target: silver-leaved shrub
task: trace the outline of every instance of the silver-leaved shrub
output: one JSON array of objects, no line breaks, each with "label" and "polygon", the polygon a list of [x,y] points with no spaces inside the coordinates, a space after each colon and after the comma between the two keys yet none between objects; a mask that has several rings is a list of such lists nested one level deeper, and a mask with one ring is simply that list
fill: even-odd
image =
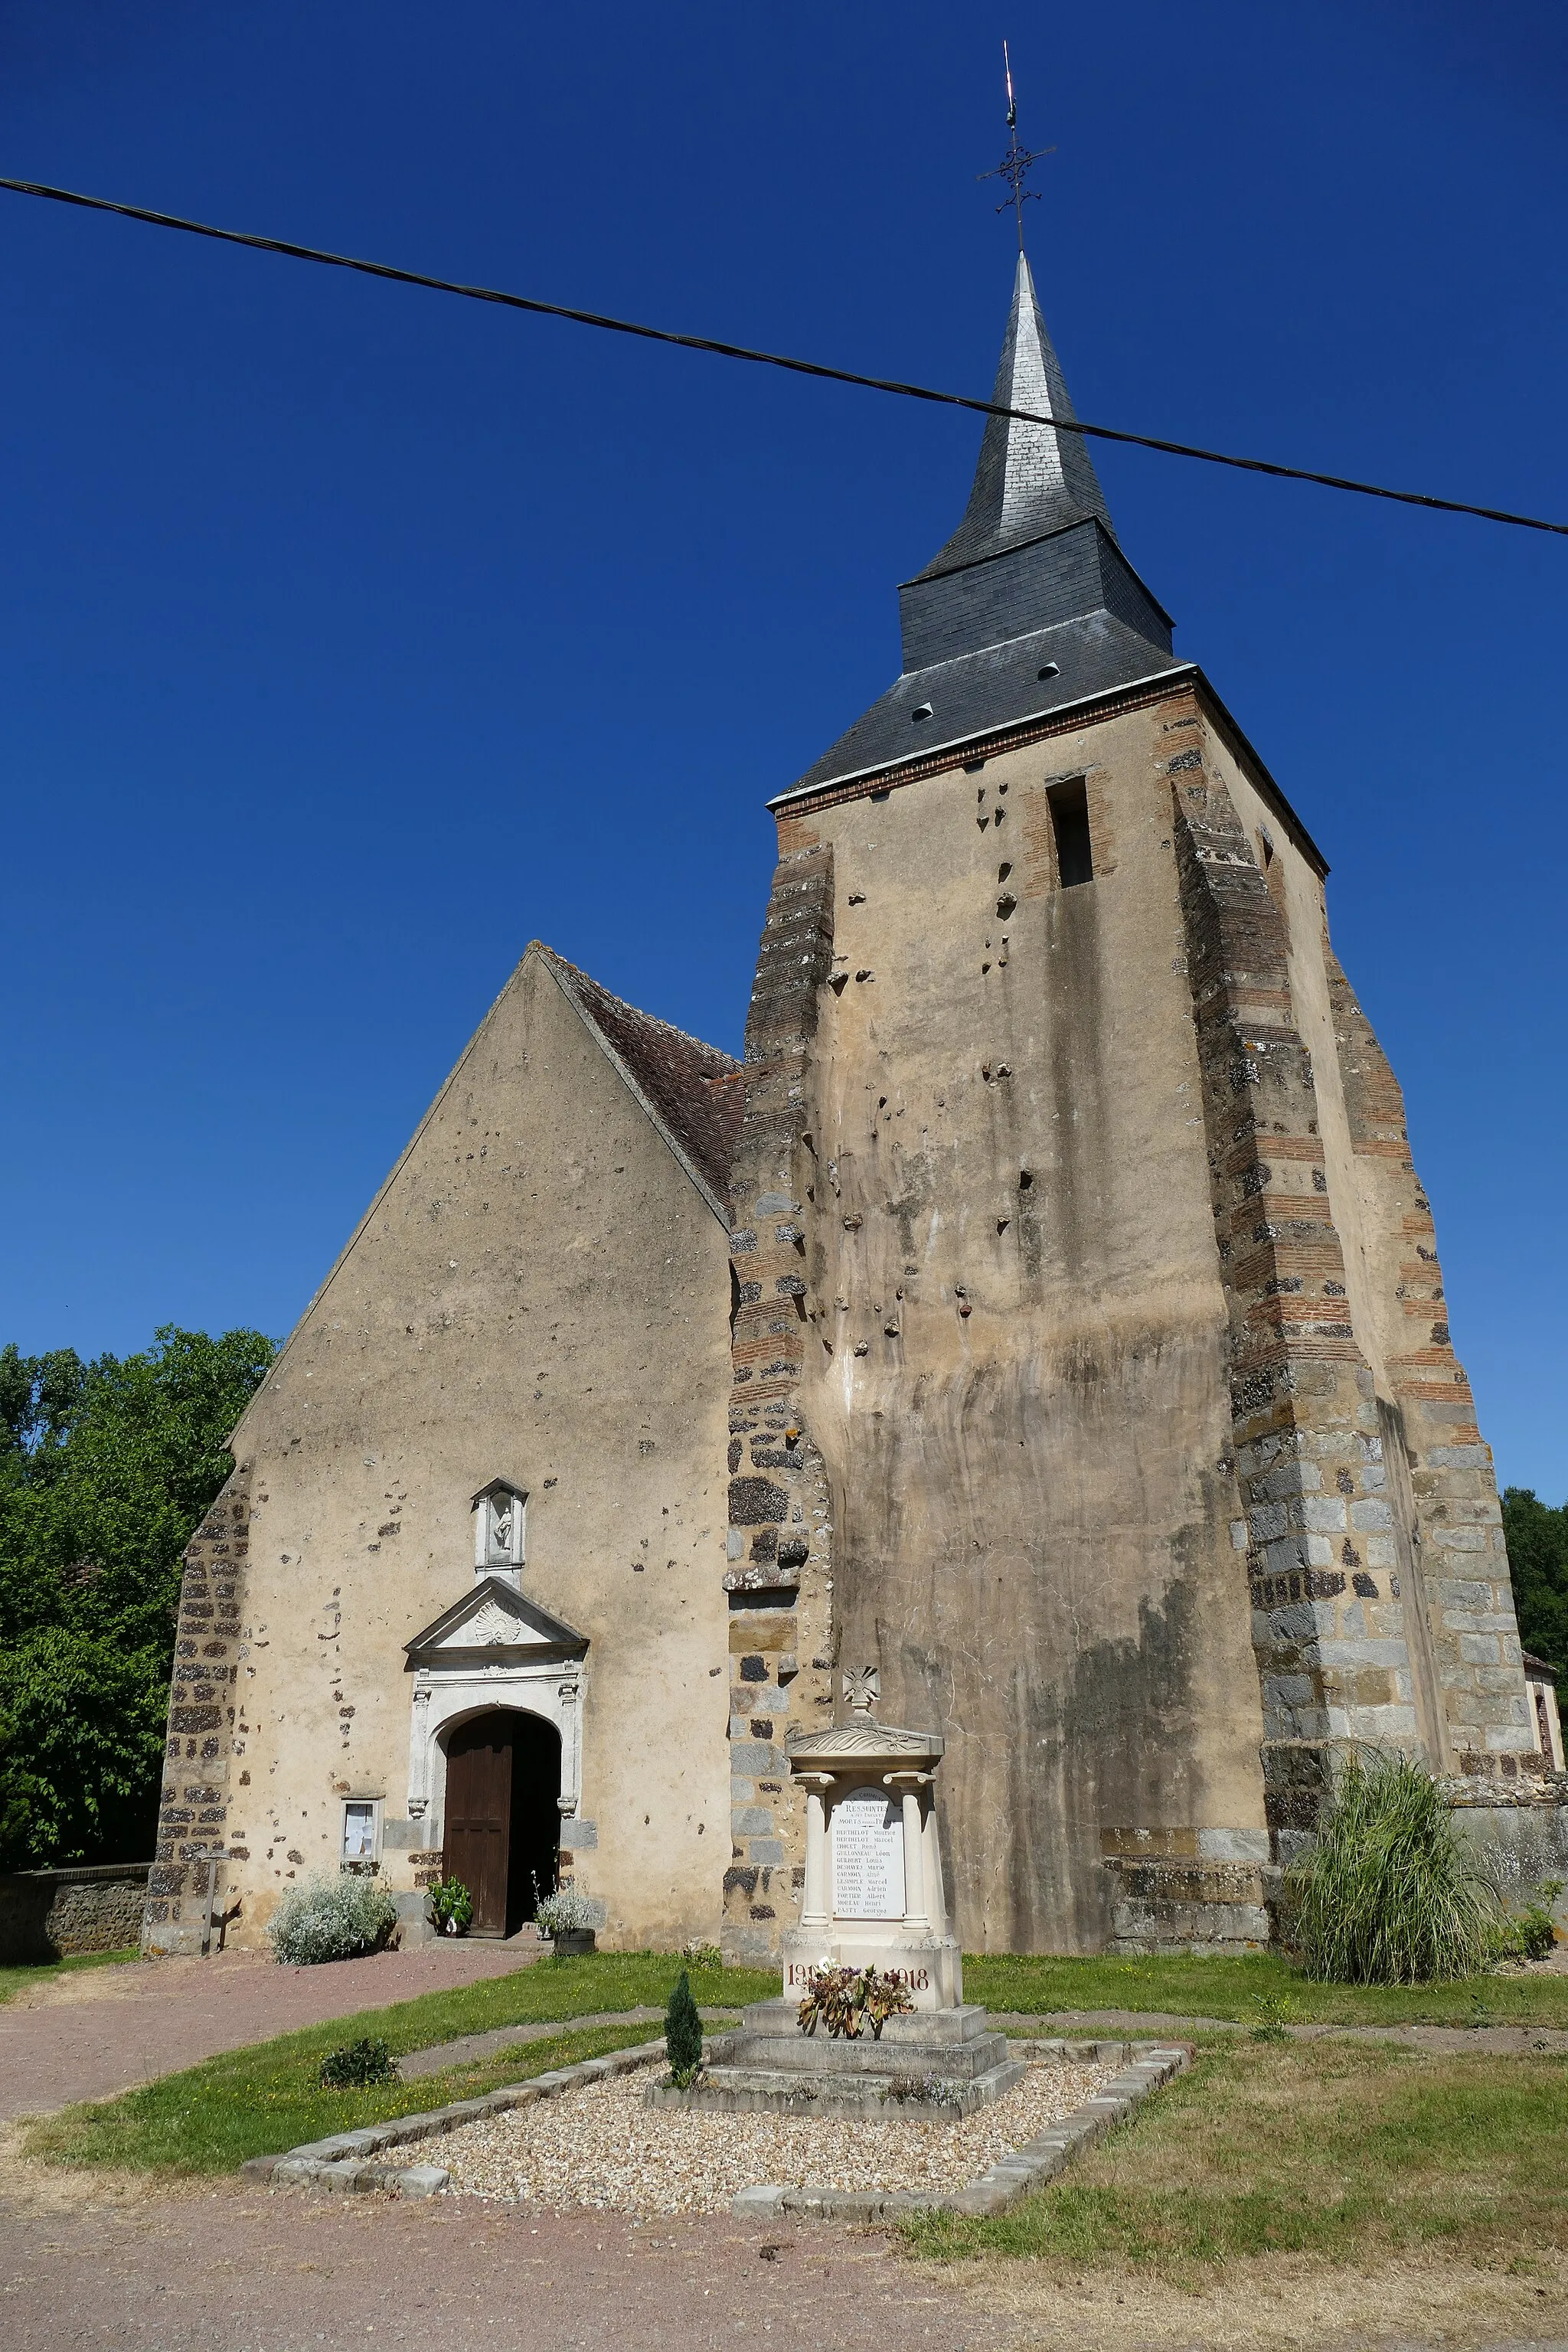
[{"label": "silver-leaved shrub", "polygon": [[277,1961],[289,1965],[307,1965],[358,1956],[379,1948],[397,1921],[396,1906],[391,1895],[366,1876],[346,1875],[338,1878],[318,1877],[287,1889],[266,1929]]}]

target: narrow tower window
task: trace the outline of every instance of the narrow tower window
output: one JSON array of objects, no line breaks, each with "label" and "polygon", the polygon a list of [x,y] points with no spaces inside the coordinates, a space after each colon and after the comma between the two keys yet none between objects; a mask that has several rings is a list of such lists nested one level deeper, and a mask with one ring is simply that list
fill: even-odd
[{"label": "narrow tower window", "polygon": [[1052,786],[1047,795],[1052,816],[1058,876],[1063,888],[1092,880],[1094,873],[1086,785],[1082,779]]}]

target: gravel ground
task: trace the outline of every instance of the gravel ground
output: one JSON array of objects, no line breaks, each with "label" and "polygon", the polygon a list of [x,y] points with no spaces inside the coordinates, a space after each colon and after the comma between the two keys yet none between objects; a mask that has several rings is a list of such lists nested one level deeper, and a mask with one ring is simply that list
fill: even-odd
[{"label": "gravel ground", "polygon": [[642,2105],[642,2090],[658,2069],[642,2068],[384,2155],[385,2163],[439,2163],[450,2170],[453,2187],[476,2197],[506,2201],[531,2200],[551,2210],[582,2208],[641,2215],[723,2211],[741,2189],[760,2183],[858,2189],[875,2188],[953,2191],[1089,2097],[1118,2071],[1116,2064],[1036,2064],[1004,2098],[957,2123],[654,2111]]}]

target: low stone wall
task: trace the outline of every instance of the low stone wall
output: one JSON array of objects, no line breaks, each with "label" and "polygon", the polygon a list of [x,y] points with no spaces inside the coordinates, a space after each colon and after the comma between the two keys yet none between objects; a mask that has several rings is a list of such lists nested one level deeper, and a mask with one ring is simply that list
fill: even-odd
[{"label": "low stone wall", "polygon": [[151,1864],[102,1864],[0,1875],[0,1965],[49,1961],[77,1954],[133,1948],[140,1941]]},{"label": "low stone wall", "polygon": [[1543,1881],[1556,1881],[1561,1890],[1552,1909],[1560,1929],[1568,1929],[1568,1773],[1553,1773],[1512,1784],[1456,1779],[1445,1783],[1461,1834],[1471,1843],[1485,1874],[1512,1908],[1528,1900]]}]

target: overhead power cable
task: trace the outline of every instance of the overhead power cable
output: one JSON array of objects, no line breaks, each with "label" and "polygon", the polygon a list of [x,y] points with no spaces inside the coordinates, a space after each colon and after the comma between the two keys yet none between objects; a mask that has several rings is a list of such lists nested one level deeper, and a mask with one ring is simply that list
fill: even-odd
[{"label": "overhead power cable", "polygon": [[1568,537],[1568,524],[1261,459],[1237,456],[1163,438],[1005,405],[903,381],[884,378],[714,339],[656,327],[581,309],[213,225],[38,183],[0,176],[0,188],[235,245],[601,330],[893,395],[1014,420],[1263,475],[1310,483],[1346,492]]}]

